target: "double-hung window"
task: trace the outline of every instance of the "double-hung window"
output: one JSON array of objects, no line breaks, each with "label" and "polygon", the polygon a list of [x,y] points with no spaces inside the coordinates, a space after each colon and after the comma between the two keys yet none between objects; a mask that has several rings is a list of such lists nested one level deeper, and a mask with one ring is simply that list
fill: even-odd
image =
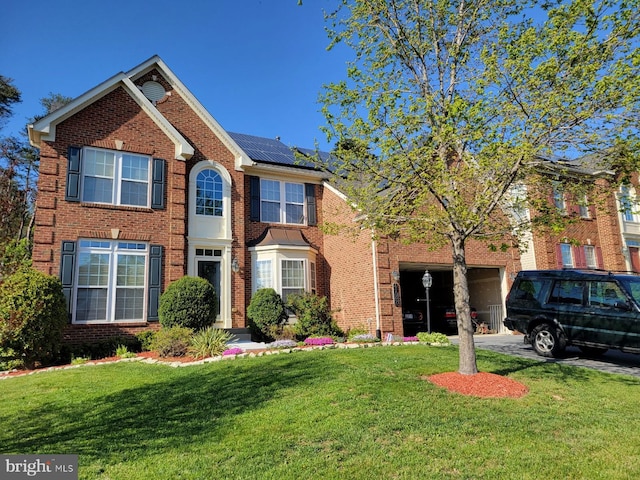
[{"label": "double-hung window", "polygon": [[282,282],[281,295],[283,300],[286,303],[288,297],[293,294],[302,294],[305,290],[305,260],[282,260],[281,267]]},{"label": "double-hung window", "polygon": [[305,192],[304,184],[282,182],[274,180],[260,179],[260,220],[264,222],[295,224],[304,224]]},{"label": "double-hung window", "polygon": [[147,243],[98,240],[80,240],[78,243],[77,274],[75,298],[75,322],[82,323],[101,321],[143,321],[145,317],[145,304],[149,249]]},{"label": "double-hung window", "polygon": [[629,187],[625,185],[621,186],[621,191],[619,199],[620,203],[620,209],[622,212],[624,220],[628,222],[636,222],[636,216],[634,210],[636,210],[636,203],[631,191]]},{"label": "double-hung window", "polygon": [[566,268],[571,268],[574,266],[574,262],[572,252],[571,245],[568,243],[561,243],[560,246],[561,256],[562,262],[562,266]]},{"label": "double-hung window", "polygon": [[556,208],[560,213],[565,214],[566,212],[566,204],[565,200],[564,191],[560,185],[554,185],[553,192],[553,201]]},{"label": "double-hung window", "polygon": [[82,186],[82,201],[87,202],[146,207],[150,207],[151,173],[151,157],[123,152],[84,147],[83,151]]}]

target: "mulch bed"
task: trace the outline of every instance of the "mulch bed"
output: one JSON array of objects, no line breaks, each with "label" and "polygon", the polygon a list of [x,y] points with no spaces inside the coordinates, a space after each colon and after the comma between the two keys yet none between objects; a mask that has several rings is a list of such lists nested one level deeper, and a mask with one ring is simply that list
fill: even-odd
[{"label": "mulch bed", "polygon": [[[520,398],[528,393],[528,387],[510,378],[490,373],[482,372],[472,375],[464,375],[457,372],[446,372],[439,374],[422,377],[424,379],[451,392],[469,396],[485,398]],[[143,352],[137,354],[137,357],[156,360],[169,363],[190,363],[196,361],[194,357],[184,356],[180,357],[160,358],[156,352]],[[43,370],[49,370],[69,368],[69,364],[36,370],[18,370],[1,373],[0,378],[27,375]],[[109,357],[98,360],[93,360],[88,363],[107,363],[120,360],[120,357]],[[263,350],[256,350],[252,353],[259,353]]]},{"label": "mulch bed", "polygon": [[438,386],[459,394],[484,398],[518,398],[522,397],[528,393],[528,387],[510,378],[490,373],[482,372],[472,375],[464,375],[457,372],[446,372],[425,377],[425,379]]}]

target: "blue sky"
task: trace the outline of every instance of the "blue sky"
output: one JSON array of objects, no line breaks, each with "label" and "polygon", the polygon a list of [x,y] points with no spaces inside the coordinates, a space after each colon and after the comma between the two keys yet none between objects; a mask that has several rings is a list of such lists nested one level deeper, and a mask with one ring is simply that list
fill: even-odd
[{"label": "blue sky", "polygon": [[317,139],[321,148],[328,149],[329,145],[319,127],[324,121],[319,109],[318,96],[324,84],[345,79],[348,52],[344,49],[325,50],[329,42],[324,27],[323,10],[331,11],[338,2],[334,0],[305,0],[301,7],[296,0],[145,0],[4,0],[2,10],[3,22],[0,31],[0,74],[13,79],[15,85],[22,93],[23,102],[14,107],[14,115],[0,131],[1,136],[17,134],[26,124],[28,118],[43,113],[39,100],[53,92],[74,98],[121,71],[128,71],[157,53],[225,130],[273,138],[279,135],[285,144],[312,148]]}]

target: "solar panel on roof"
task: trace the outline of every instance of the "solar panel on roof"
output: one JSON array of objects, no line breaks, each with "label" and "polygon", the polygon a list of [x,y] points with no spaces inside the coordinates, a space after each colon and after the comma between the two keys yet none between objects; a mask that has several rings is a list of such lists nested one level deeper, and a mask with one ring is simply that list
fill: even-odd
[{"label": "solar panel on roof", "polygon": [[293,151],[288,147],[278,140],[252,136],[244,134],[230,133],[229,134],[238,145],[249,155],[252,160],[288,165],[295,165],[295,156]]},{"label": "solar panel on roof", "polygon": [[[279,140],[238,133],[228,132],[231,137],[250,158],[255,161],[271,163],[282,165],[313,168],[314,164],[311,162],[305,162],[296,157],[294,149],[290,148]],[[310,156],[315,155],[315,151],[308,149],[297,149],[299,152]]]}]

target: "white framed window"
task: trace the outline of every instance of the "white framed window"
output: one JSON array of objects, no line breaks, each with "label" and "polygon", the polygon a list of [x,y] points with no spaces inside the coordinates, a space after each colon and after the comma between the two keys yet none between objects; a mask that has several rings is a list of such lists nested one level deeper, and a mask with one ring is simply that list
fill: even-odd
[{"label": "white framed window", "polygon": [[281,294],[282,298],[285,303],[290,295],[303,293],[307,290],[305,282],[306,277],[305,270],[305,260],[282,260],[281,265]]},{"label": "white framed window", "polygon": [[145,313],[149,248],[147,243],[135,242],[99,240],[79,240],[76,272],[74,322],[79,323],[101,322],[144,321]]},{"label": "white framed window", "polygon": [[581,197],[578,207],[580,217],[586,219],[592,218],[591,217],[588,200],[586,194]]},{"label": "white framed window", "polygon": [[223,217],[223,181],[221,175],[214,170],[207,168],[198,173],[196,180],[196,215],[212,216]]},{"label": "white framed window", "polygon": [[86,202],[145,207],[150,207],[151,177],[151,157],[124,152],[85,147],[83,151],[82,190],[82,201]]},{"label": "white framed window", "polygon": [[317,293],[316,274],[316,263],[311,261],[310,266],[310,289],[311,293],[315,294]]},{"label": "white framed window", "polygon": [[565,268],[571,268],[574,266],[574,262],[573,257],[571,245],[567,243],[562,243],[560,247],[561,248],[562,266]]},{"label": "white framed window", "polygon": [[635,193],[628,186],[624,185],[621,188],[619,199],[620,207],[624,220],[628,222],[638,222],[637,211],[637,202],[635,198]]},{"label": "white framed window", "polygon": [[316,269],[317,271],[316,259],[317,251],[308,247],[288,248],[284,246],[269,246],[268,248],[258,247],[252,247],[252,293],[262,288],[273,288],[282,298],[285,302],[291,294],[301,294],[305,292],[317,293]]},{"label": "white framed window", "polygon": [[595,247],[591,245],[584,245],[585,262],[587,267],[593,269],[598,268],[597,256],[596,255]]},{"label": "white framed window", "polygon": [[304,212],[305,210],[305,184],[281,182],[276,180],[260,179],[260,221],[267,222],[289,224],[304,224],[305,220]]},{"label": "white framed window", "polygon": [[256,267],[255,270],[255,290],[263,288],[273,288],[272,260],[259,260],[255,262]]},{"label": "white framed window", "polygon": [[564,193],[563,189],[558,185],[553,186],[553,199],[554,205],[558,211],[562,213],[566,213],[566,205]]}]

